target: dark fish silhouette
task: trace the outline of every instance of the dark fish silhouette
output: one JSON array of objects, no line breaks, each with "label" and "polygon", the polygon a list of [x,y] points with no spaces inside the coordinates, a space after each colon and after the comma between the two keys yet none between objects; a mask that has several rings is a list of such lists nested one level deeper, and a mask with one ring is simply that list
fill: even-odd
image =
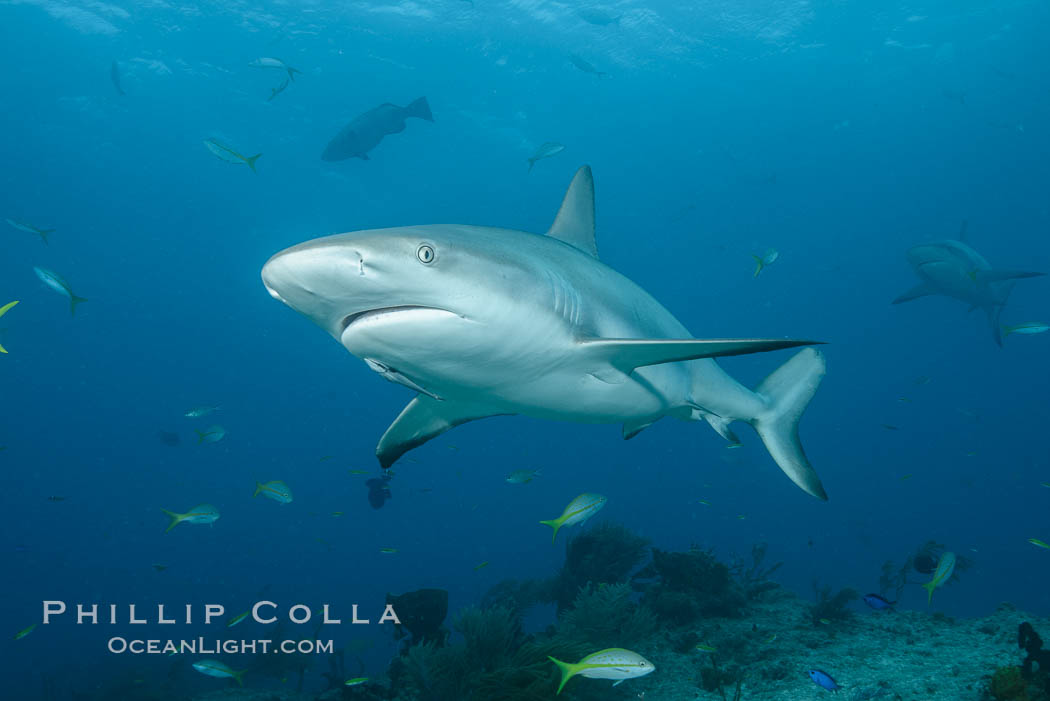
[{"label": "dark fish silhouette", "polygon": [[181,441],[179,434],[162,430],[158,432],[158,437],[161,443],[169,447],[175,447],[179,445]]},{"label": "dark fish silhouette", "polygon": [[271,88],[271,95],[266,101],[272,101],[275,97],[281,93],[288,87],[290,81],[287,77],[279,86],[275,88]]},{"label": "dark fish silhouette", "polygon": [[374,148],[388,135],[402,132],[405,128],[405,119],[412,117],[434,122],[426,97],[421,97],[404,107],[386,103],[364,113],[358,116],[343,128],[329,143],[321,157],[324,161],[340,161],[355,157],[365,160],[369,160],[368,152]]},{"label": "dark fish silhouette", "polygon": [[593,74],[599,77],[606,76],[609,74],[598,70],[591,64],[577,54],[570,54],[569,57],[570,62],[578,69],[583,72]]},{"label": "dark fish silhouette", "polygon": [[385,503],[385,501],[392,498],[392,494],[389,485],[390,478],[387,474],[382,477],[367,480],[365,484],[369,488],[368,500],[373,509],[380,509]]},{"label": "dark fish silhouette", "polygon": [[122,88],[119,67],[116,61],[111,62],[111,69],[110,74],[111,80],[119,95],[124,96],[126,94]]}]

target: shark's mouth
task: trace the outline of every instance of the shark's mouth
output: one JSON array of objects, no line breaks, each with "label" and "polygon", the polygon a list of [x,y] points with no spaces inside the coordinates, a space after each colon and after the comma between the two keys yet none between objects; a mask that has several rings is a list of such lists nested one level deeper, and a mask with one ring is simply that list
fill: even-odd
[{"label": "shark's mouth", "polygon": [[346,316],[342,321],[342,330],[344,331],[354,323],[369,319],[379,318],[388,315],[414,311],[434,311],[452,314],[452,312],[439,308],[420,305],[401,305],[397,306],[385,307],[360,311]]}]

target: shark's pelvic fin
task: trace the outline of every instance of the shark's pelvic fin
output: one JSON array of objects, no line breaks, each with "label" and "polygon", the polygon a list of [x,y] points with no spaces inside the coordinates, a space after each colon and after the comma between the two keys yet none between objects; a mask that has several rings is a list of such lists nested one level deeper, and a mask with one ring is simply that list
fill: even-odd
[{"label": "shark's pelvic fin", "polygon": [[623,436],[624,440],[629,440],[646,428],[653,424],[659,417],[655,418],[651,418],[628,421],[623,424]]},{"label": "shark's pelvic fin", "polygon": [[806,456],[798,436],[798,425],[804,410],[814,395],[825,373],[825,362],[822,354],[811,348],[802,350],[770,375],[755,390],[769,402],[769,409],[763,414],[752,419],[751,423],[761,438],[768,451],[778,465],[793,482],[808,493],[822,500],[827,500],[827,495],[818,476]]},{"label": "shark's pelvic fin", "polygon": [[705,358],[746,354],[771,351],[819,343],[814,341],[785,339],[612,339],[588,339],[577,342],[588,363],[592,367],[591,374],[608,383],[615,384],[626,381],[628,375],[638,367]]},{"label": "shark's pelvic fin", "polygon": [[554,222],[548,232],[548,236],[561,240],[597,258],[598,254],[595,235],[595,214],[593,178],[590,167],[585,165],[578,170],[568,188]]},{"label": "shark's pelvic fin", "polygon": [[425,395],[418,395],[403,410],[382,436],[376,448],[376,454],[382,467],[387,468],[394,464],[403,454],[454,427],[473,420],[502,414],[477,404],[454,401],[440,401]]},{"label": "shark's pelvic fin", "polygon": [[892,304],[899,304],[905,302],[911,301],[918,298],[938,293],[939,292],[926,283],[920,283],[908,291],[893,300]]}]

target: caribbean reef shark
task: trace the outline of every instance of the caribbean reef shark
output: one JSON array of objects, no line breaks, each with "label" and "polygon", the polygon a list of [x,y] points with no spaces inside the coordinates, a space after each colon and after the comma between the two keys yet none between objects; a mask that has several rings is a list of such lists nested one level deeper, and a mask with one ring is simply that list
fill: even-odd
[{"label": "caribbean reef shark", "polygon": [[1002,346],[1000,316],[1016,281],[1020,279],[1040,276],[1044,273],[992,269],[988,261],[965,242],[966,226],[964,222],[958,239],[951,239],[915,246],[907,251],[908,260],[921,280],[915,287],[893,300],[894,305],[930,295],[943,295],[969,303],[971,311],[980,308],[986,312],[996,344]]},{"label": "caribbean reef shark", "polygon": [[664,416],[707,422],[726,439],[737,443],[729,423],[740,419],[754,427],[774,460],[794,483],[820,500],[828,498],[798,439],[798,423],[826,371],[822,354],[805,347],[751,391],[734,380],[712,358],[811,345],[812,341],[776,339],[695,339],[671,313],[636,284],[599,261],[595,238],[594,184],[589,166],[578,171],[546,236],[505,229],[463,225],[426,225],[351,232],[305,242],[276,254],[264,266],[261,277],[270,295],[312,320],[383,377],[419,392],[381,437],[375,453],[384,468],[412,449],[462,423],[491,416],[516,414],[583,423],[623,423],[623,437],[630,438]]}]

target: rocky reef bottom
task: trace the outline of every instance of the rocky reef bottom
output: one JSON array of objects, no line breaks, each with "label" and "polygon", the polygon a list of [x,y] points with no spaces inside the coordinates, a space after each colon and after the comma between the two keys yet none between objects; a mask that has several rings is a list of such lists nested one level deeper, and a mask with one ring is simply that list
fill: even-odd
[{"label": "rocky reef bottom", "polygon": [[[685,629],[658,632],[635,649],[654,663],[657,671],[638,679],[629,679],[614,688],[608,680],[574,678],[557,698],[646,701],[806,701],[837,698],[846,701],[877,699],[909,701],[1048,701],[1039,673],[1035,665],[1036,681],[1023,679],[1020,671],[1028,653],[1019,646],[1018,628],[1027,621],[1034,630],[1050,633],[1050,620],[1033,618],[1004,603],[990,616],[973,619],[955,619],[936,613],[901,610],[866,611],[835,620],[813,620],[813,603],[777,588],[749,605],[746,617],[704,618]],[[392,688],[389,680],[379,679],[365,687],[330,690],[320,695],[234,688],[212,691],[192,697],[194,701],[307,701],[395,699],[399,701],[466,701],[409,689]],[[472,695],[471,701],[500,701],[525,698],[509,687],[503,694],[498,687],[488,689],[483,697]],[[839,690],[827,690],[810,679],[809,670],[822,670],[838,684]],[[556,698],[553,685],[548,695],[531,695],[527,698]]]}]

